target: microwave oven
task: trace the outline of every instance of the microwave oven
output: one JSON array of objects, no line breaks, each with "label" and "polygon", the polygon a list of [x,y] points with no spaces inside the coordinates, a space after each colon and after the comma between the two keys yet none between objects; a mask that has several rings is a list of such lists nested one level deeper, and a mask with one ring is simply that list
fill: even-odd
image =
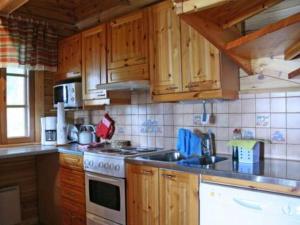
[{"label": "microwave oven", "polygon": [[82,105],[82,86],[81,82],[74,82],[72,83],[60,84],[53,87],[53,91],[54,105],[55,109],[57,107],[57,103],[59,102],[63,102],[65,108],[74,108],[81,107]]}]

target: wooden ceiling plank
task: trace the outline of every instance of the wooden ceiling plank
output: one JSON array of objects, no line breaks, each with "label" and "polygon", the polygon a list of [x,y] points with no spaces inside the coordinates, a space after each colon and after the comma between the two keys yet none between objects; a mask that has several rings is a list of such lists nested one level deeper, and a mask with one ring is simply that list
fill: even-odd
[{"label": "wooden ceiling plank", "polygon": [[226,29],[231,27],[253,16],[273,6],[274,5],[279,3],[283,1],[284,0],[264,0],[262,1],[250,8],[245,8],[245,10],[238,11],[238,13],[229,15],[228,19],[224,18],[226,22],[222,25],[223,29]]},{"label": "wooden ceiling plank", "polygon": [[194,14],[185,14],[181,15],[181,17],[184,21],[195,29],[201,34],[209,41],[219,49],[229,56],[232,60],[236,63],[251,76],[253,73],[252,67],[251,65],[251,61],[242,57],[233,54],[229,51],[226,50],[226,44],[230,41],[234,40],[240,37],[241,35],[239,31],[234,27],[224,30],[212,22],[203,18],[196,13]]},{"label": "wooden ceiling plank", "polygon": [[295,43],[294,43],[289,47],[286,49],[284,54],[285,60],[291,60],[295,58],[299,55],[300,55],[300,39]]},{"label": "wooden ceiling plank", "polygon": [[182,10],[178,10],[177,13],[181,14],[198,12],[209,9],[210,8],[220,6],[229,2],[231,1],[229,0],[173,0],[174,5]]},{"label": "wooden ceiling plank", "polygon": [[289,73],[288,76],[289,79],[292,79],[296,77],[300,76],[300,68],[297,69]]},{"label": "wooden ceiling plank", "polygon": [[6,14],[10,14],[28,2],[30,0],[1,0],[0,5],[0,12]]},{"label": "wooden ceiling plank", "polygon": [[[226,49],[229,50],[233,49],[246,44],[266,35],[280,30],[282,29],[300,22],[300,13],[296,14],[284,19],[277,22],[269,25],[261,29],[244,36],[238,39],[232,41],[227,44]],[[293,32],[300,33],[298,29]]]}]

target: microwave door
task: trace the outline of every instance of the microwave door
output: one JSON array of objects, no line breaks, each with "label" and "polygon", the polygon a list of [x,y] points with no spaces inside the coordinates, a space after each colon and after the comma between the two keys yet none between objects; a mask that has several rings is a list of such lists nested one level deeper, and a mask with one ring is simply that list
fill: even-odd
[{"label": "microwave door", "polygon": [[65,93],[64,86],[62,85],[58,86],[57,85],[54,89],[54,102],[55,106],[58,102],[65,102],[64,97],[64,91]]},{"label": "microwave door", "polygon": [[69,100],[68,95],[68,87],[66,84],[64,87],[64,95],[63,98],[64,96],[63,101],[65,104],[68,104],[68,98]]}]

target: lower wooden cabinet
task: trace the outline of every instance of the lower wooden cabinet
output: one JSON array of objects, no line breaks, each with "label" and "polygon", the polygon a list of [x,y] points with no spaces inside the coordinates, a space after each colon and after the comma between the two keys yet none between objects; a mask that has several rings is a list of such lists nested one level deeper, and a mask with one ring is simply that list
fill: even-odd
[{"label": "lower wooden cabinet", "polygon": [[167,225],[199,225],[199,196],[198,192],[199,188],[199,180],[197,175],[182,172],[160,169],[159,174],[159,189],[160,211],[160,224]]},{"label": "lower wooden cabinet", "polygon": [[73,155],[65,154],[60,154],[60,191],[61,199],[60,197],[61,205],[61,213],[62,211],[61,220],[61,225],[86,225],[86,217],[85,194],[85,180],[83,168],[82,157]]},{"label": "lower wooden cabinet", "polygon": [[141,166],[133,165],[129,164],[127,168],[127,217],[127,221],[128,225],[159,225],[159,214],[158,183],[158,168],[149,167],[145,166]]},{"label": "lower wooden cabinet", "polygon": [[153,167],[129,164],[127,167],[127,219],[128,225],[181,225],[185,224],[190,225],[199,225],[199,194],[198,196],[199,178],[197,175],[181,172],[155,168]]}]

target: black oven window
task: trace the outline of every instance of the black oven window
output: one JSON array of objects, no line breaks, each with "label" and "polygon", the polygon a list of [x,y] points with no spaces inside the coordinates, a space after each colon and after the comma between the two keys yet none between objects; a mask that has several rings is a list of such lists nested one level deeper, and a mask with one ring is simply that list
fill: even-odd
[{"label": "black oven window", "polygon": [[110,184],[98,181],[91,180],[90,179],[89,184],[90,201],[96,204],[104,207],[107,208],[115,210],[120,211],[120,188],[117,186]]}]

